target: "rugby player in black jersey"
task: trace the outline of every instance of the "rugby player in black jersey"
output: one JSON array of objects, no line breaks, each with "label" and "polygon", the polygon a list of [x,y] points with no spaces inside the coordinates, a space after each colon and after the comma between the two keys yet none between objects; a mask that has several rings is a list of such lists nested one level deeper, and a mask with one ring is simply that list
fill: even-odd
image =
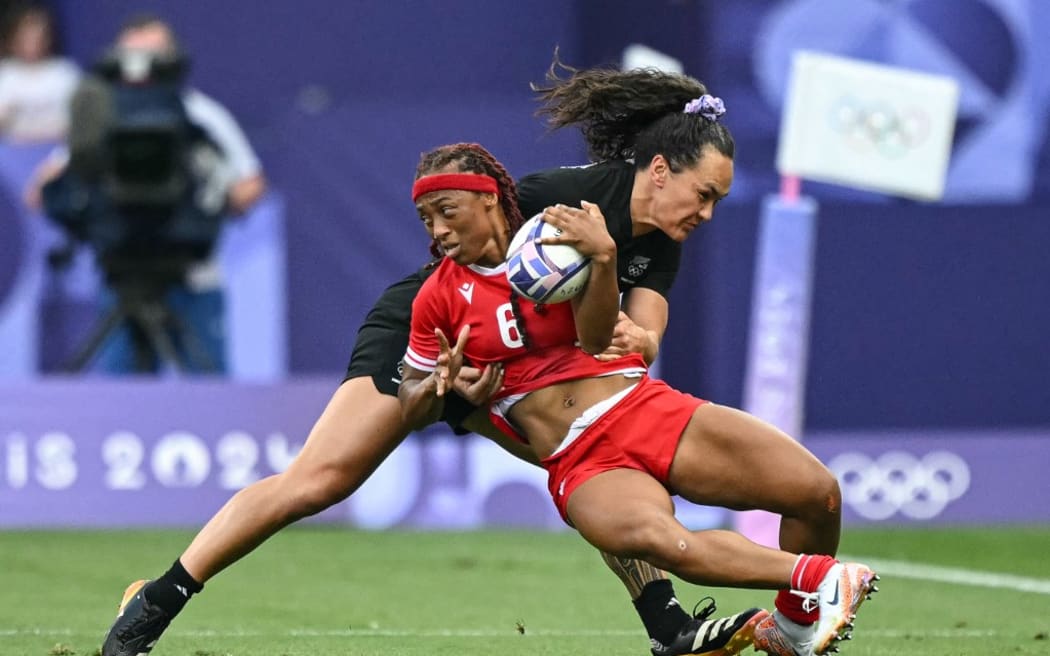
[{"label": "rugby player in black jersey", "polygon": [[[585,135],[593,165],[552,169],[525,176],[518,182],[520,210],[527,218],[552,206],[567,216],[581,211],[581,200],[599,205],[618,248],[618,280],[624,299],[611,346],[600,357],[615,358],[629,352],[641,353],[648,363],[656,357],[668,318],[667,296],[679,268],[681,243],[698,223],[708,219],[722,195],[717,189],[698,188],[690,180],[706,148],[732,161],[735,143],[723,124],[684,107],[707,93],[703,84],[688,76],[648,70],[573,69],[554,62],[544,84],[534,86],[552,128],[578,126]],[[385,290],[360,327],[345,378],[312,429],[302,450],[284,472],[265,478],[237,492],[204,527],[168,571],[154,580],[134,582],[126,591],[117,617],[103,645],[102,656],[147,653],[192,595],[202,589],[204,583],[292,522],[319,512],[351,495],[410,433],[402,419],[397,394],[408,339],[412,300],[433,268],[428,265]],[[723,621],[712,617],[713,604],[692,616],[680,608],[670,581],[663,572],[645,562],[602,556],[625,585],[649,635],[653,654],[727,654],[726,645],[765,610],[751,609]],[[501,383],[498,372],[470,370],[455,383],[461,398],[446,403],[444,420],[459,432],[473,431],[494,439],[517,456],[536,464],[531,452],[506,440],[466,398],[480,402]],[[432,255],[441,257],[440,250],[432,244]]]}]

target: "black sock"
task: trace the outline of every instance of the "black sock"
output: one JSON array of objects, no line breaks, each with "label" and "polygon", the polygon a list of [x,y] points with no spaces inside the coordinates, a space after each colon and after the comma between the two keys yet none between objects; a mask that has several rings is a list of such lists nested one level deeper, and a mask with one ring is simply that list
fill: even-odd
[{"label": "black sock", "polygon": [[176,560],[170,569],[163,575],[146,586],[143,592],[144,596],[149,602],[158,606],[172,616],[177,615],[182,609],[192,595],[203,590],[203,585],[192,578],[182,565],[180,561]]},{"label": "black sock", "polygon": [[641,593],[633,603],[650,637],[665,646],[671,643],[680,630],[691,618],[680,606],[675,596],[671,581],[667,579],[660,579],[649,583],[644,587]]}]

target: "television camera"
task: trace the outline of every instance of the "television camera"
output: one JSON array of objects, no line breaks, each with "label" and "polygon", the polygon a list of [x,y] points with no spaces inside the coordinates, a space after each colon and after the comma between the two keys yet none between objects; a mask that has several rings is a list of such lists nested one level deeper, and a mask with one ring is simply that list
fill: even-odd
[{"label": "television camera", "polygon": [[[216,369],[190,328],[164,301],[170,287],[183,282],[190,266],[208,257],[219,238],[229,179],[222,153],[203,130],[191,121],[183,101],[183,81],[189,63],[183,54],[114,49],[101,58],[81,84],[71,102],[68,164],[63,173],[42,188],[45,213],[65,230],[70,239],[69,251],[77,241],[91,248],[107,285],[115,292],[117,301],[111,312],[101,319],[67,367],[74,371],[83,370],[113,332],[126,325],[131,328],[139,371],[148,370],[156,356],[186,370],[191,361],[199,371]],[[52,263],[63,258],[51,256]]]}]

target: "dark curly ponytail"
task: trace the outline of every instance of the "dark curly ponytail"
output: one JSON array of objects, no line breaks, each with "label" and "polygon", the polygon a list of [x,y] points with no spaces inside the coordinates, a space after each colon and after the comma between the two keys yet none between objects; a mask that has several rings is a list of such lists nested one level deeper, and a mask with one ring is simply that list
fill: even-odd
[{"label": "dark curly ponytail", "polygon": [[578,124],[587,143],[590,156],[596,161],[634,158],[638,168],[646,168],[655,154],[663,154],[675,172],[696,164],[704,147],[711,146],[728,158],[734,158],[735,146],[731,134],[723,124],[698,114],[683,112],[686,103],[707,93],[707,89],[700,81],[682,74],[668,73],[649,68],[625,71],[609,68],[576,69],[561,62],[556,54],[543,84],[531,84],[541,105],[537,113],[546,117],[551,130]]}]

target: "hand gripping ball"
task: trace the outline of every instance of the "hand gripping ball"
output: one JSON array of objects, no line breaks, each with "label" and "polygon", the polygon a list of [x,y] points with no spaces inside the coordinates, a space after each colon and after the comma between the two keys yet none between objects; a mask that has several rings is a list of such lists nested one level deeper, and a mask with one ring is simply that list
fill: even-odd
[{"label": "hand gripping ball", "polygon": [[517,294],[534,302],[547,304],[564,302],[578,295],[584,288],[589,277],[591,262],[573,247],[566,244],[540,244],[536,241],[543,237],[559,236],[561,230],[543,221],[540,213],[525,222],[512,240],[508,251],[506,273],[509,283]]}]

